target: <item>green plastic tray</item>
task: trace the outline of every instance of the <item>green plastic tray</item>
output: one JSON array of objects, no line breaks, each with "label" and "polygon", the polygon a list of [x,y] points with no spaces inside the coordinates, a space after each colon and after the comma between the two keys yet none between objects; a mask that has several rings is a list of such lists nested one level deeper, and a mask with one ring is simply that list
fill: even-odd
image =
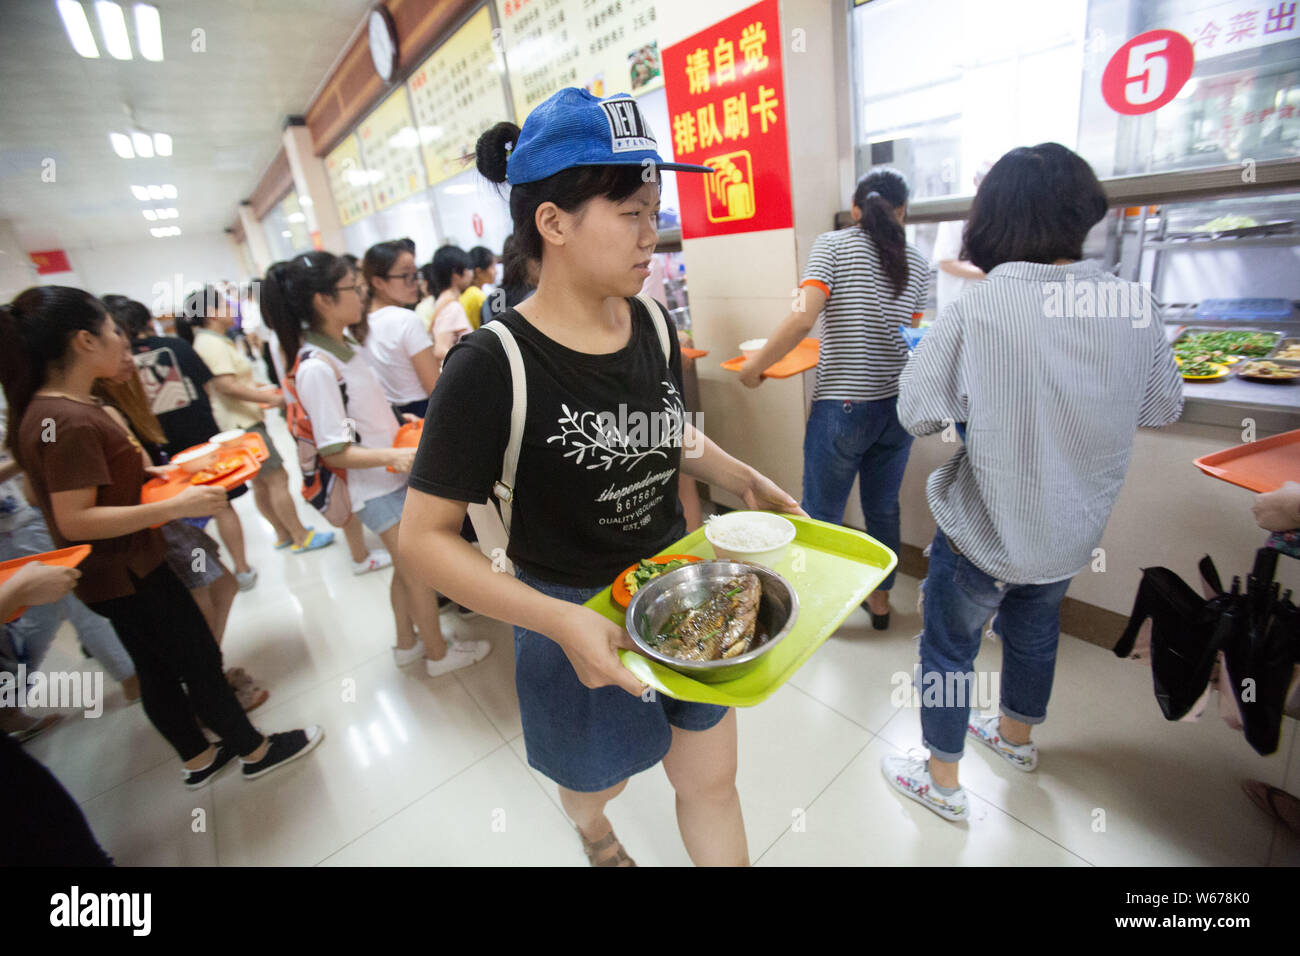
[{"label": "green plastic tray", "polygon": [[[897,565],[897,555],[872,538],[859,531],[811,519],[784,515],[796,525],[796,537],[784,559],[772,568],[792,583],[800,604],[799,617],[792,632],[750,672],[734,680],[712,684],[701,683],[631,651],[619,650],[621,660],[640,680],[666,696],[685,701],[740,707],[752,706],[762,702],[789,680],[817,649]],[[713,560],[715,555],[701,528],[663,550],[664,554],[690,554]],[[585,604],[621,626],[625,623],[624,609],[616,605],[608,587]]]}]

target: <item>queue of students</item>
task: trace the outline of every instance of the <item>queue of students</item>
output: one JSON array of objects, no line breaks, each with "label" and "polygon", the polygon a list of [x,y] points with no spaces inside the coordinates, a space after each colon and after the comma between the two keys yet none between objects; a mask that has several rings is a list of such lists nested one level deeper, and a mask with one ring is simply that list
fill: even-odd
[{"label": "queue of students", "polygon": [[[616,143],[606,109],[636,114],[635,100],[563,89],[531,112],[523,127],[501,122],[477,141],[477,170],[491,182],[508,185],[514,232],[507,246],[502,294],[463,298],[496,264],[445,246],[420,270],[408,240],[377,244],[360,261],[315,251],[272,266],[263,284],[262,316],[276,336],[278,368],[307,498],[337,528],[358,520],[381,538],[395,562],[390,597],[399,667],[421,660],[436,675],[481,661],[491,645],[442,635],[437,595],[514,625],[515,674],[528,763],[552,780],[593,866],[634,866],[604,812],[632,775],[662,762],[675,791],[681,838],[695,863],[744,864],[749,859],[737,790],[737,719],[729,709],[650,695],[615,652],[633,646],[623,630],[582,605],[626,566],[675,542],[686,530],[676,488],[681,474],[724,488],[749,506],[840,522],[856,477],[869,534],[899,549],[899,492],[912,438],[961,425],[963,439],[926,486],[937,526],[924,593],[919,680],[971,675],[984,623],[996,612],[1004,645],[1001,716],[972,718],[965,701],[922,695],[922,734],[930,759],[885,756],[881,768],[892,787],[950,821],[970,817],[956,770],[968,736],[1025,772],[1038,764],[1030,733],[1048,714],[1063,594],[1096,547],[1124,478],[1137,427],[1169,425],[1182,413],[1182,383],[1158,319],[1138,326],[1128,318],[1045,319],[1043,290],[1048,283],[1122,283],[1082,258],[1085,238],[1107,209],[1096,175],[1078,155],[1053,142],[1010,151],[981,181],[958,256],[986,276],[946,307],[910,354],[898,326],[918,325],[928,295],[929,265],[904,236],[909,186],[896,170],[873,169],[856,185],[852,226],[817,238],[805,269],[803,305],[784,319],[739,375],[749,388],[823,317],[822,353],[804,447],[803,505],[754,469],[729,455],[682,419],[682,357],[667,310],[636,300],[656,245],[661,169],[706,173],[708,168],[666,163],[651,145]],[[113,377],[125,346],[99,302],[81,291],[50,287],[25,291],[0,319],[23,343],[0,367],[16,420],[11,443],[59,542],[95,540],[77,593],[115,624],[140,676],[147,712],[174,745],[194,783],[238,753],[253,772],[306,751],[321,737],[318,727],[264,738],[246,721],[222,675],[211,629],[166,564],[154,523],[227,509],[225,494],[197,487],[162,505],[138,504],[145,463],[130,436],[91,399],[94,380]],[[700,455],[684,459],[680,444],[640,450],[597,472],[579,462],[561,417],[624,408],[658,416],[667,407]],[[461,533],[471,506],[498,503],[516,574],[503,576]],[[223,400],[245,403],[261,396],[222,355]],[[181,634],[163,646],[140,612],[146,601],[165,608]],[[657,489],[635,514],[605,493],[614,472],[620,485]],[[890,576],[867,604],[875,628],[888,629]],[[424,418],[419,450],[392,447],[400,422]],[[91,453],[39,440],[46,419]],[[195,733],[195,713],[223,737],[215,747]],[[1034,375],[988,375],[1010,358]]]}]

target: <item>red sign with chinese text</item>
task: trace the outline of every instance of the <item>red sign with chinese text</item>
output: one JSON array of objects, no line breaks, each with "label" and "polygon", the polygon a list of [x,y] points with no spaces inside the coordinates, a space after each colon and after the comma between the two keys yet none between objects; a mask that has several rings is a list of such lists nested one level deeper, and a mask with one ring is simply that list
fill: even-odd
[{"label": "red sign with chinese text", "polygon": [[38,274],[42,275],[73,271],[64,250],[49,250],[29,253],[32,262],[36,265]]},{"label": "red sign with chinese text", "polygon": [[684,239],[791,227],[792,223],[791,186],[781,54],[779,0],[764,0],[663,51],[663,65],[671,129],[667,132],[675,161],[709,166],[716,171],[708,174],[677,173]]}]

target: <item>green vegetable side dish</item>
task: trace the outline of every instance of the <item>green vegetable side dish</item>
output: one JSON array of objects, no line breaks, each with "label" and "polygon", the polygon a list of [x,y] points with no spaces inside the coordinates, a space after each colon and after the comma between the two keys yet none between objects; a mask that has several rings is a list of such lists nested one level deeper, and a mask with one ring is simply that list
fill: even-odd
[{"label": "green vegetable side dish", "polygon": [[1278,342],[1278,332],[1219,331],[1194,333],[1186,335],[1174,345],[1174,353],[1185,362],[1221,361],[1232,356],[1240,356],[1248,358],[1258,358],[1268,354]]},{"label": "green vegetable side dish", "polygon": [[648,559],[642,559],[634,569],[626,575],[624,582],[629,594],[633,595],[642,587],[656,577],[691,563],[685,560],[677,559],[661,564]]},{"label": "green vegetable side dish", "polygon": [[1185,377],[1190,376],[1215,376],[1221,374],[1223,368],[1219,365],[1207,362],[1184,362],[1180,369],[1181,374]]}]

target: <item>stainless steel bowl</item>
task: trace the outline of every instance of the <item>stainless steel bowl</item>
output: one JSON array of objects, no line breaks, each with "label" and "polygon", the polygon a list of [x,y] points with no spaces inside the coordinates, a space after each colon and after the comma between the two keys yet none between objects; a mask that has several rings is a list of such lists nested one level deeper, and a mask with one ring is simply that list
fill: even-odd
[{"label": "stainless steel bowl", "polygon": [[[688,565],[655,578],[633,595],[626,612],[626,630],[644,655],[665,666],[701,682],[712,683],[735,679],[756,667],[760,659],[790,633],[798,616],[798,599],[792,586],[783,576],[765,567],[746,563],[715,560]],[[684,661],[656,651],[645,637],[659,634],[670,615],[705,602],[719,583],[745,573],[755,573],[759,578],[762,591],[756,626],[756,636],[764,638],[758,646],[742,655],[728,660],[702,662]]]}]

